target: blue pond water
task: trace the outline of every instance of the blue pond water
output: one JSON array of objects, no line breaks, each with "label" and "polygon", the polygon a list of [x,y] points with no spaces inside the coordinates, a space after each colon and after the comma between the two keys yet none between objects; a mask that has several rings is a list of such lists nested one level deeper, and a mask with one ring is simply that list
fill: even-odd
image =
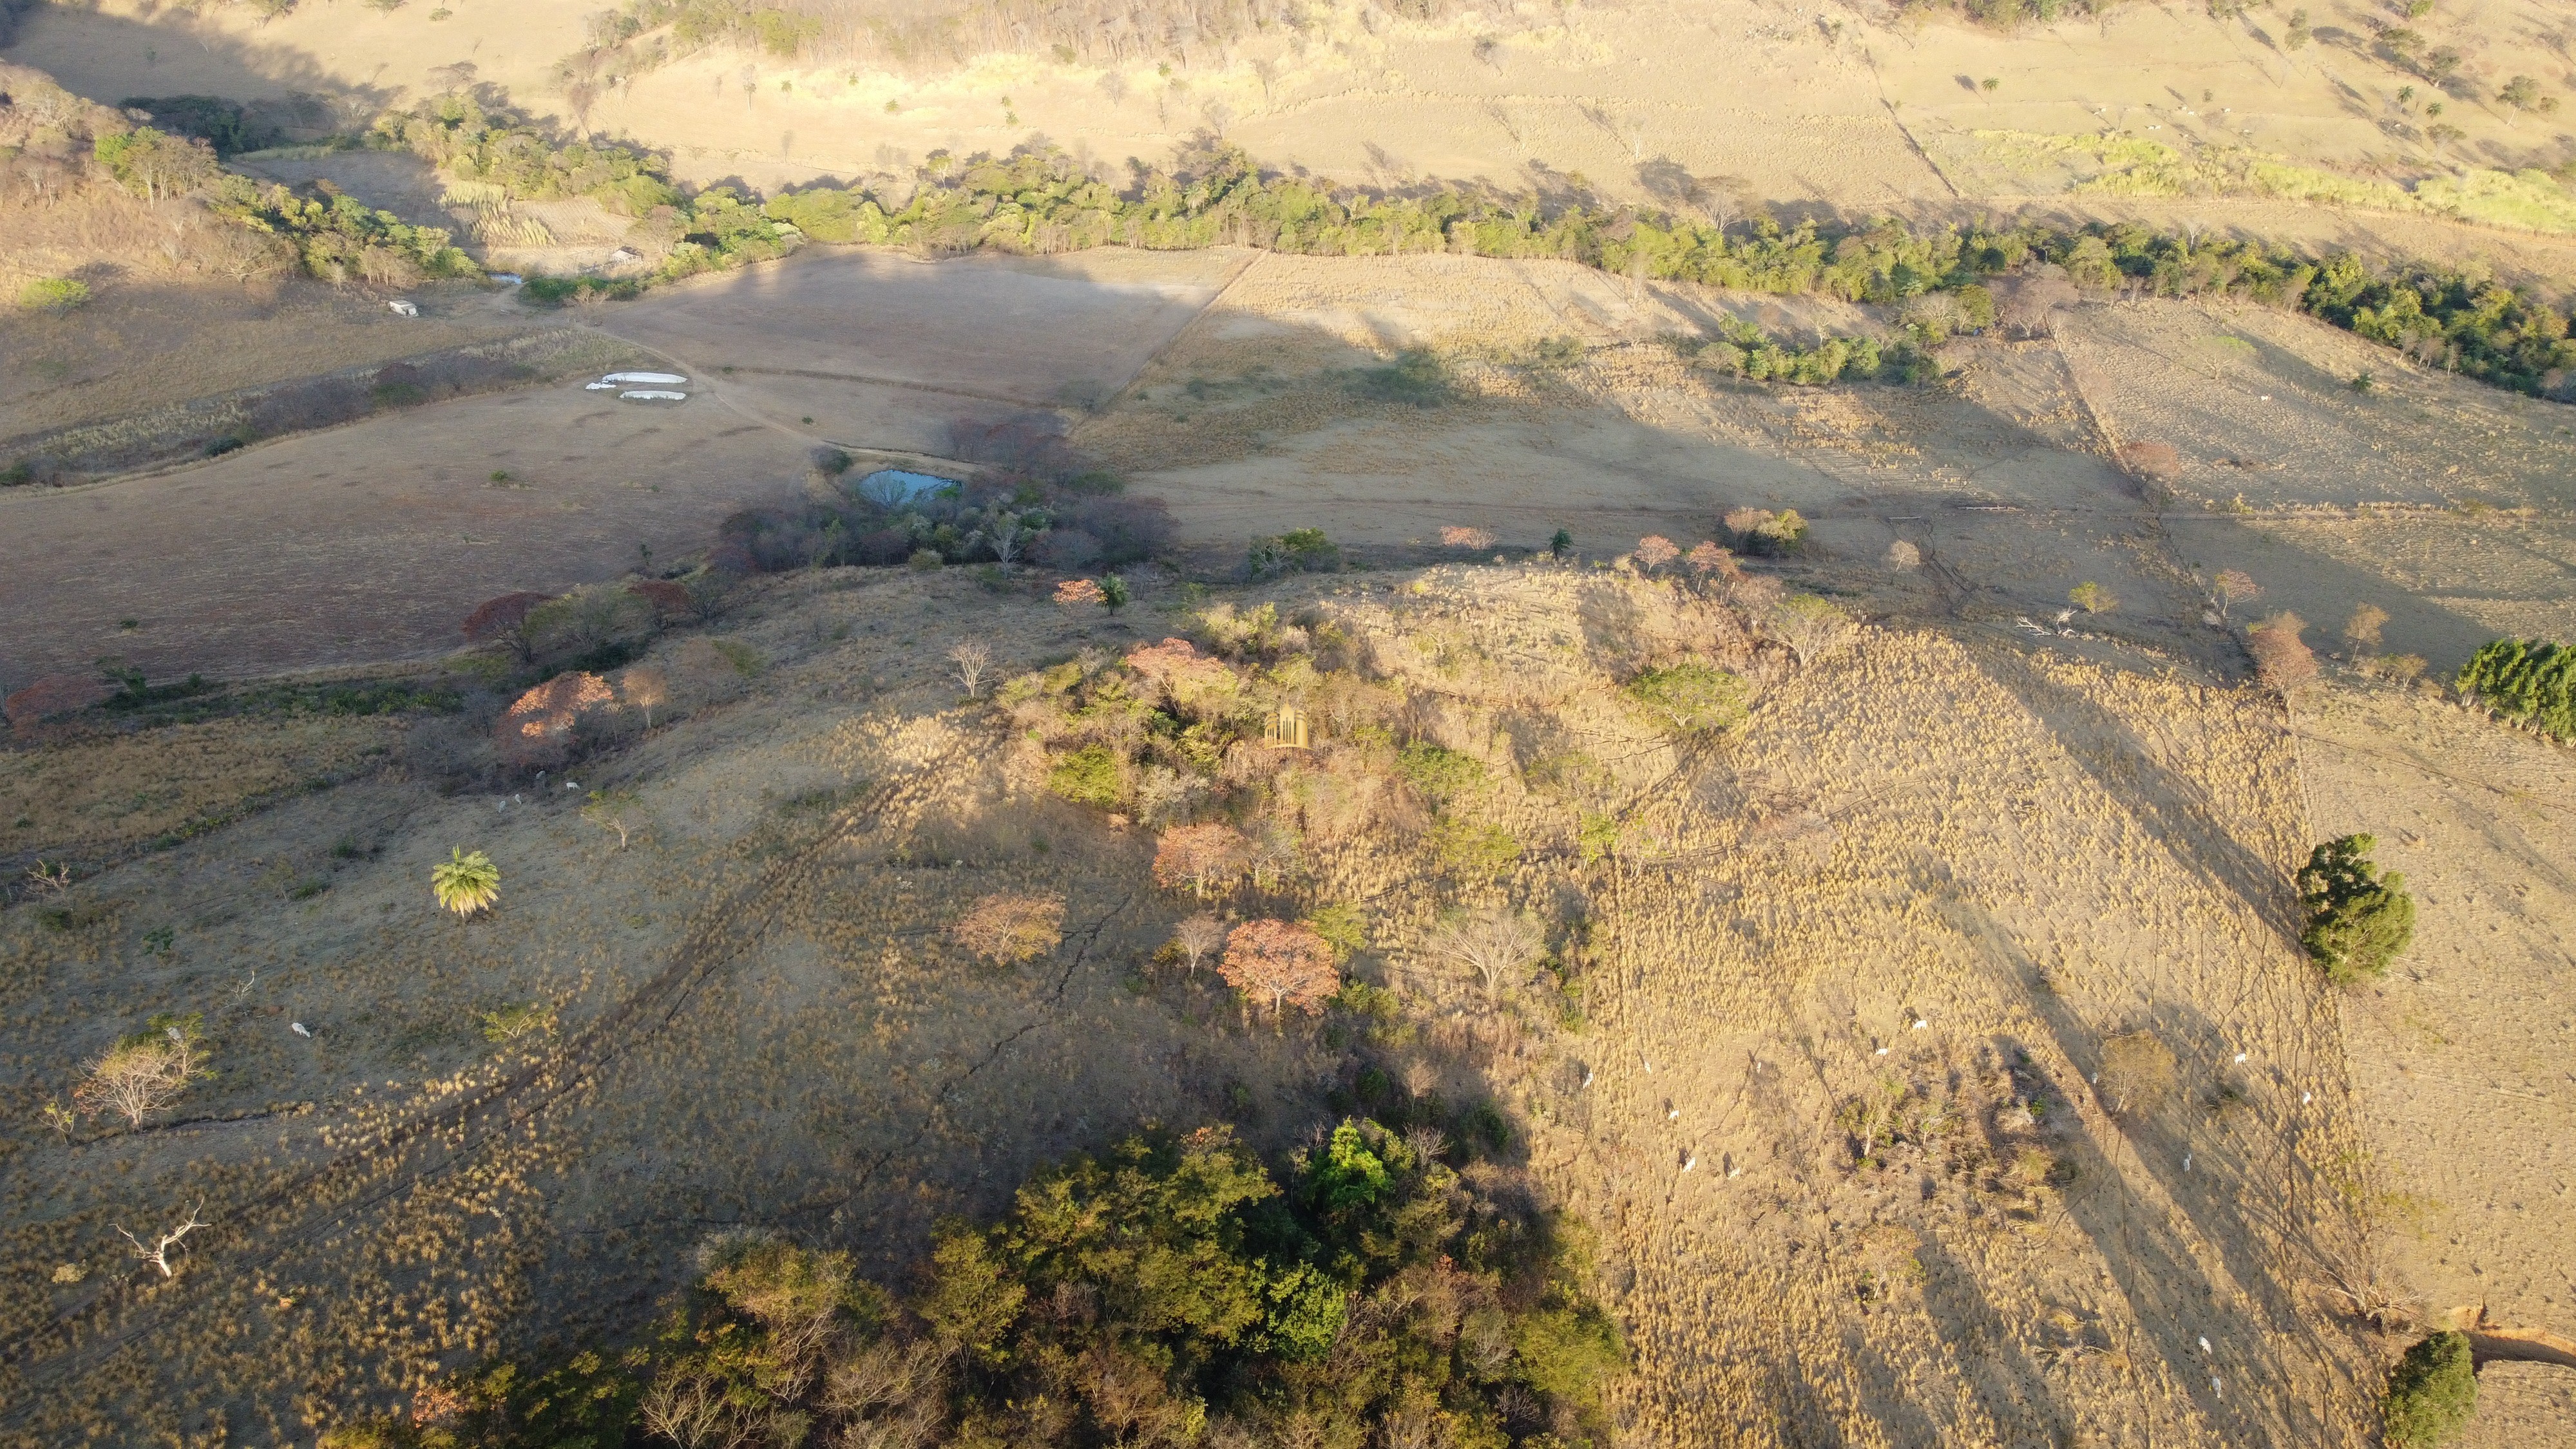
[{"label": "blue pond water", "polygon": [[884,469],[865,475],[854,487],[860,496],[885,506],[894,506],[910,502],[948,488],[959,486],[957,480],[904,470]]}]

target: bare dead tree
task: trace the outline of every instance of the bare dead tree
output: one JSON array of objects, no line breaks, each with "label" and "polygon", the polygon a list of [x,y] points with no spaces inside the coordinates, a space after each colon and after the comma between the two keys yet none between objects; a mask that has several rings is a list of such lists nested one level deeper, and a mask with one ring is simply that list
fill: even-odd
[{"label": "bare dead tree", "polygon": [[990,648],[979,641],[966,641],[953,646],[946,656],[952,664],[952,675],[972,699],[980,698],[980,691],[991,664]]},{"label": "bare dead tree", "polygon": [[125,1118],[129,1126],[140,1126],[144,1118],[180,1097],[192,1080],[207,1074],[201,1057],[202,1037],[197,1018],[179,1020],[159,1019],[161,1029],[126,1038],[92,1061],[72,1093],[73,1105],[84,1113],[111,1112]]},{"label": "bare dead tree", "polygon": [[114,1229],[129,1241],[138,1257],[144,1262],[158,1269],[165,1280],[175,1275],[169,1260],[169,1253],[189,1232],[206,1225],[199,1218],[202,1200],[182,1223],[159,1234],[152,1247],[146,1248],[134,1234],[117,1224]]},{"label": "bare dead tree", "polygon": [[1199,913],[1186,918],[1176,925],[1172,941],[1185,960],[1187,971],[1193,979],[1202,961],[1222,945],[1226,936],[1226,926],[1213,914]]},{"label": "bare dead tree", "polygon": [[74,880],[68,863],[58,863],[49,867],[41,858],[27,873],[30,883],[38,892],[50,896],[59,896],[69,890]]},{"label": "bare dead tree", "polygon": [[1489,907],[1437,928],[1427,945],[1434,956],[1469,972],[1480,980],[1490,1001],[1498,998],[1503,986],[1538,959],[1545,943],[1535,925],[1522,914]]},{"label": "bare dead tree", "polygon": [[626,704],[643,711],[645,727],[649,731],[652,726],[652,711],[668,702],[668,677],[661,669],[638,666],[627,670],[622,681]]}]

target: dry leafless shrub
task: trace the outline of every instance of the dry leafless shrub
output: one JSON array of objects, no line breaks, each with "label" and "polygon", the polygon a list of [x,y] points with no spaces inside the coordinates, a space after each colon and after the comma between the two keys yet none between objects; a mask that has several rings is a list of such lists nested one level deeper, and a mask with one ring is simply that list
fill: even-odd
[{"label": "dry leafless shrub", "polygon": [[989,647],[979,641],[966,641],[953,646],[946,655],[952,666],[952,675],[971,699],[979,699],[983,684],[990,671],[991,655]]},{"label": "dry leafless shrub", "polygon": [[638,665],[627,670],[622,679],[624,702],[627,706],[641,710],[646,730],[652,728],[652,711],[669,703],[669,679],[661,669]]},{"label": "dry leafless shrub", "polygon": [[2240,570],[2220,570],[2213,579],[2210,598],[2223,620],[2235,604],[2259,598],[2263,592],[2260,586],[2251,576]]},{"label": "dry leafless shrub", "polygon": [[1478,527],[1453,525],[1443,527],[1440,531],[1442,546],[1473,551],[1480,551],[1491,548],[1496,543],[1496,535],[1490,530]]},{"label": "dry leafless shrub", "polygon": [[1908,541],[1898,540],[1890,544],[1884,556],[1884,564],[1891,572],[1909,572],[1919,567],[1921,562],[1921,554],[1918,546]]},{"label": "dry leafless shrub", "polygon": [[1650,572],[1659,570],[1681,556],[1680,550],[1668,539],[1659,535],[1649,535],[1640,539],[1635,555],[1637,562]]},{"label": "dry leafless shrub", "polygon": [[1003,893],[982,897],[952,928],[952,937],[974,954],[997,965],[1016,964],[1051,952],[1061,943],[1064,902],[1061,896]]},{"label": "dry leafless shrub", "polygon": [[2358,653],[2376,652],[2382,646],[2382,632],[2390,617],[2387,610],[2365,603],[2355,606],[2343,628],[2343,635],[2348,644]]},{"label": "dry leafless shrub", "polygon": [[1190,888],[1199,900],[1228,885],[1251,865],[1252,843],[1230,825],[1210,824],[1177,827],[1162,834],[1152,868],[1157,882],[1167,889]]},{"label": "dry leafless shrub", "polygon": [[2248,646],[2255,660],[2259,676],[2268,687],[2285,693],[2312,681],[2319,671],[2313,652],[2301,637],[2306,624],[2296,613],[2281,611],[2264,619],[2249,629]]},{"label": "dry leafless shrub", "polygon": [[2323,1230],[2310,1247],[2313,1260],[2311,1286],[2340,1311],[2385,1333],[2404,1333],[2420,1322],[2422,1306],[2397,1276],[2380,1236],[2362,1223],[2341,1216]]},{"label": "dry leafless shrub", "polygon": [[2104,1104],[2116,1114],[2152,1111],[2173,1089],[2178,1074],[2175,1054],[2150,1030],[2140,1029],[2105,1039],[2097,1085]]},{"label": "dry leafless shrub", "polygon": [[169,1259],[170,1252],[189,1232],[206,1225],[198,1216],[203,1207],[201,1202],[181,1223],[156,1235],[154,1243],[149,1248],[131,1232],[116,1224],[115,1230],[131,1244],[137,1257],[144,1263],[158,1269],[164,1279],[172,1277],[175,1271]]},{"label": "dry leafless shrub", "polygon": [[1226,936],[1226,927],[1217,917],[1206,913],[1198,913],[1184,919],[1174,929],[1172,943],[1186,964],[1192,978],[1203,960],[1222,946]]},{"label": "dry leafless shrub", "polygon": [[1521,973],[1538,960],[1545,947],[1540,930],[1524,914],[1490,906],[1439,926],[1430,936],[1426,948],[1435,957],[1478,978],[1489,1000],[1498,999],[1504,987],[1517,981]]},{"label": "dry leafless shrub", "polygon": [[2159,441],[2137,441],[2119,447],[2117,454],[2119,464],[2132,476],[2141,480],[2161,484],[2169,483],[2181,474],[2181,462],[2178,452],[2172,445]]},{"label": "dry leafless shrub", "polygon": [[153,1028],[125,1039],[92,1061],[71,1094],[75,1107],[84,1114],[111,1113],[125,1118],[129,1126],[139,1126],[147,1116],[163,1109],[184,1093],[190,1082],[206,1075],[201,1029],[194,1019],[156,1021]]}]

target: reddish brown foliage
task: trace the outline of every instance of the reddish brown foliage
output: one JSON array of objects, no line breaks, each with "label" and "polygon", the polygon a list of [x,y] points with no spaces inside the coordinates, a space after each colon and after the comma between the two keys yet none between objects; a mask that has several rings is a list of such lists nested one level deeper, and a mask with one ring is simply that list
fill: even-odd
[{"label": "reddish brown foliage", "polygon": [[1478,527],[1453,525],[1444,527],[1439,531],[1443,546],[1479,551],[1492,547],[1496,540],[1496,535],[1490,530]]},{"label": "reddish brown foliage", "polygon": [[530,591],[519,591],[497,597],[477,607],[462,623],[461,632],[471,642],[479,643],[499,639],[508,639],[523,657],[528,653],[523,628],[531,611],[556,596]]},{"label": "reddish brown foliage", "polygon": [[589,711],[613,705],[614,697],[606,681],[592,673],[571,671],[525,692],[511,707],[495,728],[495,749],[505,761],[522,767],[558,763],[568,755],[571,735],[580,718]]},{"label": "reddish brown foliage", "polygon": [[89,707],[108,697],[114,688],[105,681],[94,677],[64,676],[46,676],[7,696],[0,706],[11,726],[21,728],[32,725],[49,716]]},{"label": "reddish brown foliage", "polygon": [[1290,1005],[1313,1015],[1340,986],[1331,946],[1309,926],[1272,919],[1257,919],[1238,926],[1231,932],[1219,969],[1225,980],[1249,999],[1264,1000],[1278,1019]]},{"label": "reddish brown foliage", "polygon": [[1729,580],[1741,578],[1742,572],[1730,551],[1713,542],[1704,540],[1693,548],[1684,560],[1693,571],[1704,579],[1712,575]]},{"label": "reddish brown foliage", "polygon": [[2250,629],[2247,641],[2264,684],[2284,692],[2314,680],[2319,670],[2313,653],[2300,636],[2306,624],[2297,614],[2285,611],[2268,617]]},{"label": "reddish brown foliage", "polygon": [[1089,579],[1073,579],[1060,582],[1054,593],[1054,602],[1069,608],[1103,605],[1106,601],[1105,592],[1096,581]]},{"label": "reddish brown foliage", "polygon": [[1198,651],[1188,640],[1168,637],[1158,645],[1141,646],[1126,655],[1126,665],[1156,685],[1177,707],[1192,708],[1211,690],[1230,691],[1236,682],[1232,670],[1222,661]]},{"label": "reddish brown foliage", "polygon": [[1640,540],[1635,556],[1638,562],[1649,571],[1660,569],[1680,556],[1680,550],[1668,539],[1659,535],[1648,535]]}]

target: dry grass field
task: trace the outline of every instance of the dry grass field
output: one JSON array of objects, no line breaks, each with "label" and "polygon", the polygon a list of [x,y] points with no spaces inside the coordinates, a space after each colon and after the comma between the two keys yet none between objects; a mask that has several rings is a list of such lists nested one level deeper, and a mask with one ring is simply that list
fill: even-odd
[{"label": "dry grass field", "polygon": [[[1350,970],[1396,990],[1408,1032],[1244,1028],[1218,987],[1146,961],[1193,900],[1149,880],[1152,836],[1052,798],[992,706],[964,701],[937,656],[959,638],[991,641],[1006,672],[1193,627],[1178,586],[1151,574],[1131,615],[1108,619],[947,576],[832,570],[767,583],[717,626],[750,673],[690,633],[655,648],[676,695],[655,731],[542,780],[441,796],[405,746],[378,769],[80,882],[57,924],[34,901],[0,914],[6,1109],[0,1440],[295,1439],[493,1353],[561,1342],[675,1287],[692,1241],[729,1223],[773,1224],[900,1275],[941,1212],[988,1212],[1031,1165],[1135,1125],[1230,1119],[1284,1147],[1368,1064],[1414,1091],[1502,1101],[1540,1182],[1599,1231],[1603,1279],[1641,1368],[1618,1394],[1626,1443],[2369,1444],[2378,1370],[2397,1348],[2339,1315],[2323,1286],[2358,1201],[2422,1302],[2485,1302],[2492,1322],[2565,1324],[2563,1042],[2550,868],[2568,797],[2554,756],[2441,706],[2333,688],[2286,714],[2275,696],[2207,684],[2137,651],[1891,624],[1773,659],[1738,730],[1676,744],[1639,716],[1614,685],[1705,627],[1667,583],[1543,564],[1339,576],[1254,592],[1343,635],[1408,696],[1415,729],[1485,767],[1475,810],[1523,846],[1502,870],[1443,868],[1403,823],[1307,841],[1303,867],[1238,910],[1359,904],[1370,942]],[[2427,901],[2423,945],[2379,991],[2338,999],[2296,951],[2289,870],[2320,831],[2378,828]],[[66,1146],[39,1119],[84,1054],[160,1011],[204,1011],[219,1074],[145,1131],[90,1120]],[[1486,993],[1429,949],[1442,912],[1495,903],[1538,912],[1584,988],[1579,1028],[1536,986]],[[969,902],[1003,889],[1064,894],[1064,946],[1017,969],[974,963],[944,933]],[[2542,1442],[2569,1429],[2564,1392],[2532,1365],[2503,1368],[2479,1443]],[[488,850],[503,869],[502,905],[486,919],[439,918],[423,878],[452,845]],[[129,736],[183,794],[192,751],[285,752],[288,732]],[[136,1266],[111,1227],[177,1217],[204,1216],[169,1281]],[[50,802],[39,833],[124,829],[49,779],[17,777]],[[2169,1054],[2162,1083],[2100,1085],[2141,1031]],[[627,846],[573,808],[599,788],[636,792]],[[534,1005],[552,1025],[494,1043],[481,1015]],[[2483,908],[2508,868],[2531,882],[2501,921]],[[1592,811],[1620,822],[1607,854],[1576,848]],[[2479,774],[2518,780],[2499,817]]]},{"label": "dry grass field", "polygon": [[[2576,1336],[2574,766],[2565,747],[2484,719],[2440,683],[2500,633],[2576,640],[2576,411],[2447,374],[2286,309],[2092,295],[2027,328],[1939,344],[1920,382],[1771,386],[1722,372],[1701,344],[1746,321],[1789,345],[1896,330],[1892,308],[1636,281],[1569,262],[1211,250],[944,258],[840,246],[549,312],[485,283],[385,288],[230,280],[193,217],[101,186],[75,203],[0,211],[0,466],[44,446],[105,461],[0,489],[0,694],[47,676],[141,673],[113,704],[0,734],[0,1445],[305,1443],[501,1355],[540,1365],[671,1305],[711,1234],[767,1226],[910,1283],[943,1217],[991,1217],[1035,1168],[1143,1127],[1230,1123],[1275,1163],[1340,1114],[1398,1104],[1475,1133],[1576,1220],[1635,1360],[1611,1404],[1628,1446],[2372,1446],[2397,1355],[2453,1320]],[[662,148],[689,184],[905,179],[926,156],[1058,143],[1104,178],[1202,140],[1388,191],[1459,181],[1745,217],[2110,218],[2469,266],[2558,295],[2576,272],[2576,107],[2508,106],[2509,75],[2576,103],[2576,26],[2545,0],[2304,8],[2129,4],[2007,33],[1872,3],[1810,11],[1741,0],[1465,9],[1322,2],[1255,34],[1116,65],[1043,49],[957,61],[703,51],[571,98],[558,71],[596,6],[300,5],[278,12],[101,0],[29,11],[5,54],[91,96],[294,97],[338,127],[470,82],[549,123]],[[828,451],[965,478],[1043,435],[1167,508],[1177,536],[1113,611],[975,549],[1003,508],[1128,508],[1052,481],[950,518],[949,569],[803,567],[794,548],[712,547],[728,515],[833,500]],[[503,764],[494,722],[546,664],[458,648],[466,614],[497,596],[687,571],[690,606],[665,613],[566,763]],[[1339,906],[1365,924],[1350,997],[1276,1024],[1162,950],[1189,913],[1291,918]],[[2338,990],[2302,952],[2295,872],[2318,841],[2359,831],[2415,892],[2415,945],[2382,979]],[[1181,694],[1140,695],[1131,649],[1181,635],[1225,658],[1226,689],[1312,709],[1316,750],[1208,749]],[[471,348],[483,391],[208,437],[256,394]],[[213,1070],[158,1113],[64,1115],[87,1062],[196,1014]],[[462,230],[438,176],[407,154],[260,155],[243,167]],[[2576,1369],[2492,1360],[2465,1445],[2576,1444]],[[545,229],[472,243],[489,267],[604,268],[628,221],[583,201],[521,204]],[[1227,817],[1259,860],[1209,901],[1158,882],[1159,830]],[[1063,897],[1062,942],[1014,967],[969,952],[958,922],[997,893]],[[1442,943],[1468,913],[1526,913],[1544,955],[1476,980]],[[1782,555],[1671,563],[1740,509],[1795,510],[1812,530]],[[2288,695],[2255,682],[2248,621],[2295,610],[2324,673]],[[1656,692],[1671,667],[1733,670],[1741,721],[1686,729]],[[470,919],[437,908],[429,872],[462,850],[498,864],[499,906]],[[1123,721],[1115,798],[1076,805],[1063,751]],[[627,365],[686,373],[685,403],[638,405],[567,374]],[[2371,37],[2401,19],[2455,68],[2441,90]],[[1310,528],[1339,550],[1311,575],[1255,566]],[[196,1216],[165,1274],[126,1243]],[[946,653],[987,645],[994,677],[961,688]],[[924,544],[852,511],[878,560]],[[54,276],[88,280],[86,304],[18,290]]]},{"label": "dry grass field", "polygon": [[[2187,156],[2239,147],[2351,183],[2407,183],[2469,167],[2512,170],[2558,164],[2571,113],[2525,115],[2491,99],[2514,73],[2561,91],[2569,63],[2563,16],[2540,0],[2501,0],[2410,22],[2424,50],[2453,50],[2467,91],[2439,120],[2461,134],[2445,142],[2424,110],[2426,84],[2373,50],[2381,9],[2352,0],[2306,7],[2315,43],[2293,49],[2284,16],[2214,17],[2200,8],[2131,4],[2005,34],[1876,5],[1803,12],[1742,0],[1686,5],[1660,1],[1529,13],[1485,7],[1418,24],[1357,4],[1308,7],[1301,25],[1118,65],[998,52],[960,66],[822,49],[798,60],[707,51],[607,88],[578,123],[668,149],[691,180],[783,181],[903,170],[935,150],[1002,152],[1036,136],[1112,168],[1130,154],[1156,160],[1192,134],[1210,129],[1270,160],[1354,180],[1484,179],[1510,188],[1572,175],[1615,196],[1646,200],[1693,179],[1704,203],[1811,202],[1866,211],[2036,206],[2247,228],[2284,240],[2488,258],[2542,275],[2566,275],[2570,242],[2422,213],[2260,197],[2214,204],[2204,196],[2068,192],[2083,171],[1998,164],[1994,135],[2164,143]],[[576,122],[550,68],[581,45],[584,8],[558,4],[500,10],[308,6],[266,21],[243,9],[180,10],[116,1],[88,8],[41,6],[25,23],[11,54],[96,97],[204,92],[246,98],[321,93],[357,110],[435,92],[434,71],[461,62],[535,112]]]},{"label": "dry grass field", "polygon": [[[1741,735],[1678,751],[1618,705],[1612,679],[1688,634],[1664,587],[1566,569],[1457,569],[1294,589],[1409,684],[1426,734],[1487,761],[1486,813],[1526,842],[1523,864],[1484,880],[1426,867],[1405,835],[1317,845],[1293,897],[1362,902],[1371,946],[1356,970],[1391,982],[1426,1024],[1414,1048],[1367,1048],[1402,1076],[1510,1103],[1542,1181],[1593,1220],[1643,1370],[1624,1400],[1637,1441],[2148,1442],[2363,1441],[2373,1350],[2312,1301],[2299,1269],[2360,1132],[2325,989],[2285,943],[2287,868],[2305,838],[2294,748],[2278,705],[2162,672],[1923,631],[1873,631],[1773,682]],[[993,717],[935,676],[935,653],[959,635],[993,639],[1013,667],[1186,622],[1093,625],[962,582],[833,572],[767,589],[723,628],[766,660],[757,680],[692,671],[693,640],[672,642],[681,718],[577,772],[586,788],[635,788],[640,831],[623,851],[555,794],[439,796],[395,767],[79,884],[70,928],[21,905],[7,917],[10,1439],[48,1442],[79,1423],[116,1423],[118,1436],[283,1435],[665,1287],[707,1225],[772,1222],[900,1264],[937,1211],[978,1210],[1040,1158],[1142,1121],[1234,1115],[1290,1133],[1356,1059],[1310,1031],[1241,1033],[1218,995],[1140,965],[1187,902],[1143,878],[1150,841],[1053,802],[995,750]],[[56,1141],[35,1118],[84,1049],[170,1008],[206,1012],[222,1071],[169,1126]],[[1421,947],[1437,913],[1492,897],[1583,927],[1589,1029],[1572,1036],[1517,992],[1493,1010]],[[966,901],[1006,887],[1062,891],[1070,937],[1055,960],[998,974],[939,937]],[[2112,1114],[2088,1085],[2110,1034],[2155,1031],[2180,1060],[2173,1098]],[[170,1283],[125,1279],[108,1224],[183,1210],[202,1196],[210,1224]],[[421,873],[453,843],[490,850],[506,875],[492,920],[434,920]],[[1597,866],[1570,847],[1584,789],[1624,802],[1625,840]],[[1836,1113],[1881,1093],[1901,1103],[1899,1139],[1859,1163]],[[476,1014],[535,1001],[554,1011],[554,1035],[489,1046]]]}]

